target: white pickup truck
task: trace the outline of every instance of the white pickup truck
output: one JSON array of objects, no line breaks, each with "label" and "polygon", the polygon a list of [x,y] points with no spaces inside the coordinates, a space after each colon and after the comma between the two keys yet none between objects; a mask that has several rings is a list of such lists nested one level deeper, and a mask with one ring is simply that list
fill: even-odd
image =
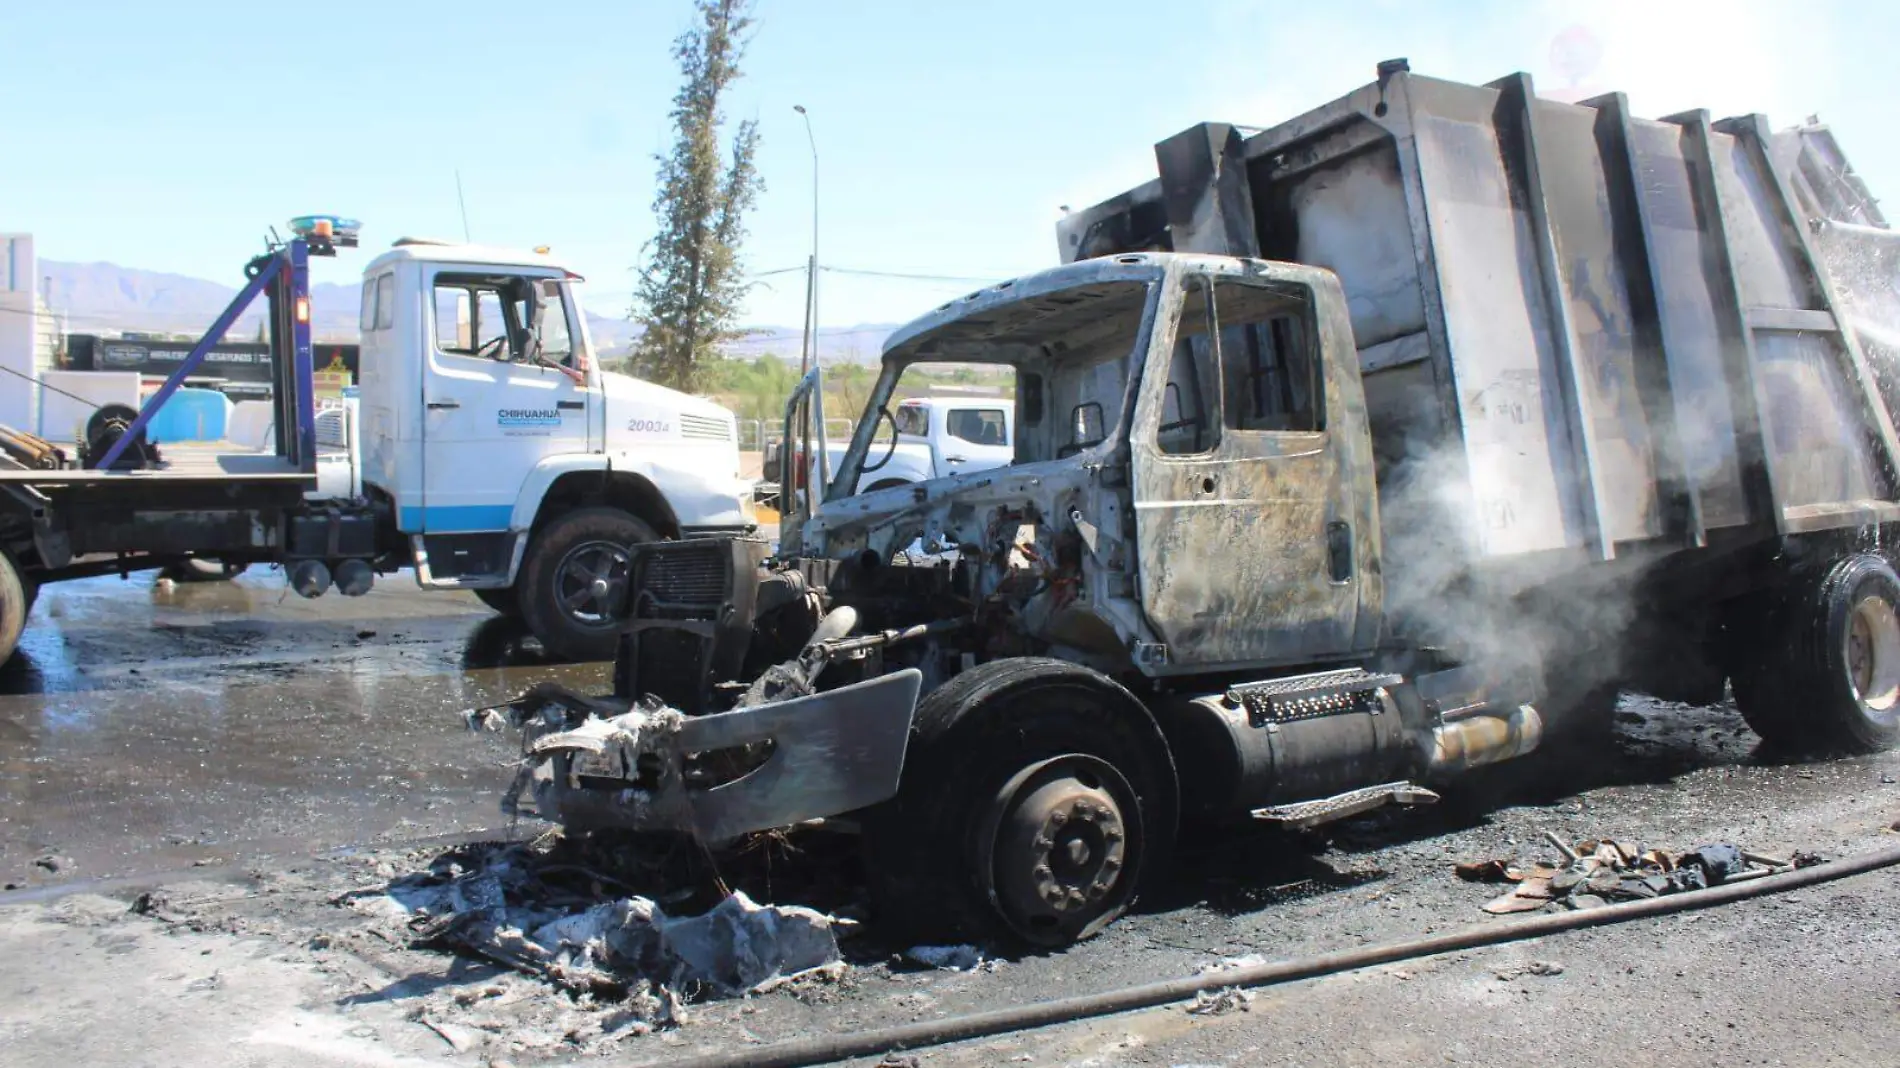
[{"label": "white pickup truck", "polygon": [[[903,401],[892,411],[889,427],[880,427],[855,490],[862,493],[922,482],[957,473],[972,473],[1009,465],[1014,455],[1014,404],[1007,398],[923,397]],[[849,445],[848,437],[826,443],[830,469],[836,472]],[[777,455],[767,456],[766,473],[769,480],[777,481]]]}]

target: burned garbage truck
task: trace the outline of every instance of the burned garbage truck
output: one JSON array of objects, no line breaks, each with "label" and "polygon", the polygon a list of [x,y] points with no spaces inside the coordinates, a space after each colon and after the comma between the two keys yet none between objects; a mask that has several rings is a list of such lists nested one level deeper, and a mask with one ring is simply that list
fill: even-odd
[{"label": "burned garbage truck", "polygon": [[[1057,946],[1092,934],[1124,912],[1183,827],[1249,817],[1303,827],[1385,805],[1432,801],[1434,785],[1481,765],[1583,745],[1609,721],[1619,687],[1705,703],[1732,689],[1746,720],[1772,744],[1866,751],[1900,737],[1900,587],[1889,559],[1899,511],[1891,403],[1900,244],[1822,126],[1775,132],[1762,119],[1634,118],[1617,95],[1570,104],[1539,98],[1523,74],[1480,87],[1429,79],[1389,63],[1360,91],[1264,131],[1204,124],[1157,145],[1158,179],[1060,222],[1061,266],[970,294],[897,331],[843,461],[788,492],[781,540],[691,539],[635,547],[613,698],[540,690],[513,707],[524,737],[523,783],[545,813],[576,827],[671,828],[713,840],[819,818],[861,829],[881,918]],[[1013,386],[1017,441],[1010,466],[864,494],[850,492],[892,449],[892,406],[907,377],[934,366],[979,367]],[[822,465],[822,392],[813,373],[787,404],[787,441]]]}]

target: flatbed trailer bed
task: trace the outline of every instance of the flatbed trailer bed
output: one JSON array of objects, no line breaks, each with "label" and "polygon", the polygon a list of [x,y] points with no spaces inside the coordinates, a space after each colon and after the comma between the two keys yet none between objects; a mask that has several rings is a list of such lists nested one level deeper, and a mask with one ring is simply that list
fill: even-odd
[{"label": "flatbed trailer bed", "polygon": [[[285,563],[295,586],[329,587],[333,569],[344,564],[353,572],[344,592],[364,592],[376,550],[373,509],[355,496],[312,503],[305,496],[319,489],[317,433],[311,362],[308,259],[354,243],[354,237],[320,231],[275,244],[247,266],[248,283],[181,364],[138,411],[101,409],[88,424],[84,446],[40,441],[14,431],[0,467],[0,663],[10,656],[40,585],[98,574],[160,568],[200,558],[235,565],[259,562]],[[252,301],[266,297],[273,376],[273,450],[248,449],[228,443],[158,442],[155,452],[144,437],[149,422]]]},{"label": "flatbed trailer bed", "polygon": [[180,443],[164,446],[165,462],[158,468],[115,471],[80,469],[58,471],[36,470],[0,470],[0,483],[35,486],[111,486],[134,482],[213,481],[238,484],[253,482],[280,483],[299,483],[315,488],[316,474],[301,470],[285,457],[268,453],[220,452],[210,448]]}]

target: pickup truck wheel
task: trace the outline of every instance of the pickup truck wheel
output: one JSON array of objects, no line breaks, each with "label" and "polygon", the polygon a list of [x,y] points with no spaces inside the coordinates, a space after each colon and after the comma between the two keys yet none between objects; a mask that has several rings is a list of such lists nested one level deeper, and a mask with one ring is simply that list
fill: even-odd
[{"label": "pickup truck wheel", "polygon": [[471,591],[483,604],[504,617],[518,618],[521,612],[519,599],[515,587],[475,589]]},{"label": "pickup truck wheel", "polygon": [[633,515],[611,507],[590,507],[566,513],[549,522],[532,541],[522,565],[516,588],[521,618],[551,656],[578,661],[599,661],[613,658],[620,618],[628,591],[630,545],[659,540],[652,527]]},{"label": "pickup truck wheel", "polygon": [[1057,947],[1090,937],[1129,909],[1148,875],[1162,867],[1174,840],[1178,807],[1177,785],[1165,741],[1147,710],[1122,687],[1090,670],[1060,661],[1024,658],[994,661],[965,672],[927,697],[918,711],[899,795],[866,814],[867,873],[881,924],[889,933],[1005,939],[1040,947]]},{"label": "pickup truck wheel", "polygon": [[1798,577],[1779,603],[1768,606],[1744,633],[1756,639],[1738,652],[1732,680],[1737,705],[1750,726],[1770,744],[1797,751],[1834,750],[1861,753],[1880,751],[1900,741],[1900,579],[1881,557],[1863,553],[1840,561],[1821,575]]},{"label": "pickup truck wheel", "polygon": [[0,665],[4,665],[13,654],[26,623],[36,585],[22,575],[10,554],[0,550]]}]

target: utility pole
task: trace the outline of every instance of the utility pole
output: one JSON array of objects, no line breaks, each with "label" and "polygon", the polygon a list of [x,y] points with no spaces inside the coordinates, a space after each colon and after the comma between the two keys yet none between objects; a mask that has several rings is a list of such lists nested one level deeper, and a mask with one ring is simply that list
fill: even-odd
[{"label": "utility pole", "polygon": [[808,261],[808,279],[806,299],[804,334],[801,345],[801,378],[818,360],[818,318],[817,314],[818,288],[818,236],[819,232],[818,215],[819,194],[818,179],[818,158],[808,112],[803,105],[794,105],[794,110],[803,117],[811,153],[813,173],[812,192],[812,235],[811,250]]}]

